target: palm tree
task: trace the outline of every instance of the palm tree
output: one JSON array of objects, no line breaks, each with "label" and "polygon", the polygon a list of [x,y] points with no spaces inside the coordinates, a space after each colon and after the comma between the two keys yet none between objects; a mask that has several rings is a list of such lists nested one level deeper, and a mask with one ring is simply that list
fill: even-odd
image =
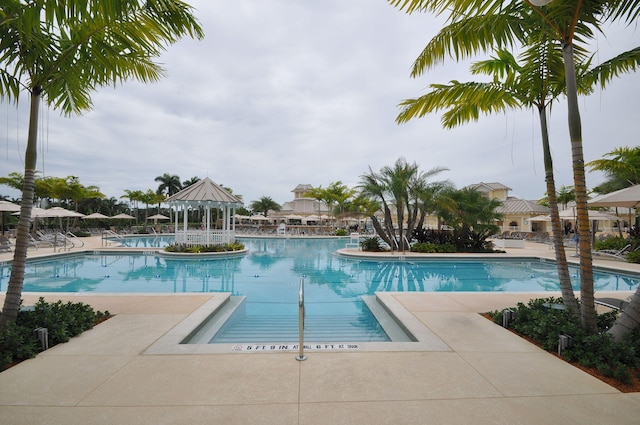
[{"label": "palm tree", "polygon": [[[415,62],[412,75],[416,76],[443,59],[448,54],[457,59],[473,55],[478,52],[519,43],[526,46],[533,34],[542,32],[559,43],[562,51],[568,107],[568,117],[572,156],[580,253],[581,309],[582,327],[588,331],[595,332],[596,327],[591,246],[587,202],[587,193],[585,177],[580,118],[577,97],[578,90],[574,57],[576,49],[574,45],[575,40],[587,40],[600,31],[603,21],[621,19],[630,22],[640,13],[640,0],[580,0],[573,2],[542,0],[535,1],[536,6],[529,0],[419,0],[390,0],[391,3],[410,13],[414,11],[430,11],[438,14],[449,13],[449,25],[441,30],[439,34],[431,40]],[[541,27],[540,18],[546,23]]]},{"label": "palm tree", "polygon": [[633,185],[640,184],[640,145],[633,147],[619,147],[608,153],[604,154],[605,158],[594,160],[585,164],[592,171],[603,171],[607,179],[605,182],[593,188],[593,191],[601,194],[608,193],[628,187]]},{"label": "palm tree", "polygon": [[280,211],[281,207],[278,203],[268,196],[262,196],[259,200],[251,202],[250,207],[251,210],[256,213],[262,213],[267,218],[269,211]]},{"label": "palm tree", "polygon": [[354,197],[357,191],[354,189],[350,189],[340,181],[330,183],[327,188],[318,187],[316,188],[312,188],[305,193],[305,197],[313,198],[326,204],[329,210],[330,214],[335,215],[334,204],[337,204],[338,216],[343,216],[345,204],[348,200]]},{"label": "palm tree", "polygon": [[117,2],[106,0],[97,0],[90,2],[44,1],[31,2],[4,2],[0,10],[0,56],[2,60],[0,71],[0,96],[18,101],[21,91],[25,89],[30,97],[30,113],[25,160],[24,184],[22,188],[22,202],[11,274],[0,321],[0,330],[16,319],[19,309],[25,270],[29,224],[33,203],[35,170],[37,162],[37,135],[40,105],[43,101],[68,115],[78,114],[91,108],[91,92],[101,86],[114,84],[131,78],[146,82],[157,81],[165,72],[153,59],[159,56],[166,46],[176,42],[185,35],[201,38],[203,33],[189,6],[179,0],[124,0]]},{"label": "palm tree", "polygon": [[139,202],[144,202],[145,198],[145,193],[140,190],[131,190],[125,189],[125,194],[121,196],[121,198],[128,199],[131,203],[132,209],[135,209],[136,213],[135,212],[136,225],[138,225],[138,218]]},{"label": "palm tree", "polygon": [[565,208],[566,208],[569,203],[575,201],[575,190],[573,186],[568,186],[562,185],[556,195],[557,202]]},{"label": "palm tree", "polygon": [[[392,167],[388,166],[383,167],[378,173],[371,171],[361,177],[360,187],[362,195],[376,199],[382,206],[384,217],[384,228],[375,215],[371,215],[374,227],[379,236],[393,249],[400,249],[404,251],[409,248],[408,239],[412,234],[418,221],[417,217],[422,216],[421,209],[425,206],[424,201],[431,185],[440,185],[441,183],[427,183],[427,179],[447,169],[440,166],[426,172],[420,172],[417,163],[410,164],[403,158],[399,158]],[[394,222],[391,212],[393,208],[395,212],[397,227],[397,235]]]},{"label": "palm tree", "polygon": [[179,176],[175,175],[172,175],[168,173],[165,173],[161,176],[157,176],[154,180],[160,183],[156,193],[161,194],[166,194],[168,197],[180,191],[182,188],[181,182]]},{"label": "palm tree", "polygon": [[577,313],[578,307],[573,289],[564,246],[564,236],[555,195],[556,191],[546,117],[547,111],[564,88],[562,64],[549,41],[543,39],[522,53],[523,64],[519,63],[511,53],[505,50],[496,51],[496,56],[488,60],[476,62],[471,66],[471,74],[486,74],[492,77],[491,82],[463,82],[453,81],[448,84],[432,84],[432,91],[416,99],[409,99],[401,102],[402,110],[396,120],[400,123],[443,109],[442,124],[445,128],[452,128],[478,119],[480,112],[487,114],[525,107],[536,109],[540,118],[547,198],[551,213],[552,230],[558,274],[564,302],[568,309]]},{"label": "palm tree", "polygon": [[188,187],[200,181],[201,179],[198,177],[196,176],[182,182],[182,187],[183,189]]},{"label": "palm tree", "polygon": [[497,227],[493,222],[502,218],[501,214],[496,211],[498,207],[502,204],[500,200],[493,198],[489,198],[476,189],[469,188],[465,188],[460,190],[450,189],[446,191],[441,195],[448,200],[439,204],[439,214],[446,220],[447,224],[457,229],[469,228],[480,232],[488,228]]}]

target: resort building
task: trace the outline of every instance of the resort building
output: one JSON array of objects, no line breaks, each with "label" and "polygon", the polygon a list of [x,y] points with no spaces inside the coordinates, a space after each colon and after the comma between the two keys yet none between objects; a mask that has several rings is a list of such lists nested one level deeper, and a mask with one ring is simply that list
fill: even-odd
[{"label": "resort building", "polygon": [[307,196],[308,192],[314,187],[309,184],[298,184],[292,191],[294,195],[293,200],[283,203],[277,216],[288,216],[295,215],[303,217],[314,216],[320,217],[329,215],[329,208],[324,202]]}]

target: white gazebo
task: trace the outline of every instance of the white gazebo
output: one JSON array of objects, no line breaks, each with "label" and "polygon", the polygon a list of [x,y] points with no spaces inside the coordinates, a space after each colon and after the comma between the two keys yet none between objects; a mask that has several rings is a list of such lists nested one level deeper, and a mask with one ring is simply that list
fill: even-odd
[{"label": "white gazebo", "polygon": [[[210,245],[235,242],[235,222],[234,217],[236,208],[242,206],[243,202],[237,197],[231,194],[207,177],[167,198],[164,202],[176,210],[175,225],[175,242],[187,245]],[[188,229],[188,210],[200,207],[205,207],[205,219],[201,229]],[[222,212],[222,229],[211,229],[211,216],[210,212],[212,208],[219,208]],[[183,211],[183,224],[181,230],[179,223],[179,209]]]}]

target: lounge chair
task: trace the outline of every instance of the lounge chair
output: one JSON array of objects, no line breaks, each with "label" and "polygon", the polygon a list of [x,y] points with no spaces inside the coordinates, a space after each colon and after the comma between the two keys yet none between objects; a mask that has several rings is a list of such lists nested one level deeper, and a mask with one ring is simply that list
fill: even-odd
[{"label": "lounge chair", "polygon": [[595,251],[592,253],[595,255],[600,255],[609,256],[624,260],[626,261],[626,256],[631,250],[632,244],[628,244],[622,248],[617,250],[607,249]]},{"label": "lounge chair", "polygon": [[595,303],[611,309],[620,311],[624,310],[629,303],[628,299],[624,300],[615,298],[596,298]]},{"label": "lounge chair", "polygon": [[0,252],[11,252],[11,244],[9,240],[6,236],[2,235],[0,235]]},{"label": "lounge chair", "polygon": [[46,240],[41,239],[37,239],[31,234],[29,234],[29,238],[28,245],[30,247],[34,247],[37,249],[42,246],[49,247],[54,247],[54,244]]}]

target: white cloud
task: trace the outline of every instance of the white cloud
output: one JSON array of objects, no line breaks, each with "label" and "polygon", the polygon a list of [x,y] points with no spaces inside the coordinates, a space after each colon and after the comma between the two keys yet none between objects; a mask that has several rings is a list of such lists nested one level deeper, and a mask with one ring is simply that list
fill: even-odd
[{"label": "white cloud", "polygon": [[[192,0],[207,37],[203,41],[185,40],[169,48],[160,60],[167,68],[167,78],[149,86],[131,81],[119,87],[100,89],[94,96],[94,110],[81,117],[62,118],[52,110],[42,124],[39,167],[47,175],[76,175],[84,185],[97,185],[109,196],[120,197],[126,189],[157,189],[154,178],[166,172],[179,175],[182,180],[207,176],[243,195],[246,203],[267,195],[281,203],[291,199],[291,191],[299,182],[325,186],[338,179],[354,187],[370,165],[375,171],[402,156],[425,170],[440,166],[451,169],[438,177],[452,179],[459,187],[481,181],[498,181],[512,188],[512,195],[533,199],[543,196],[545,189],[537,116],[529,111],[480,118],[479,122],[452,130],[442,130],[437,114],[397,126],[395,120],[400,100],[420,95],[431,83],[445,83],[452,79],[469,80],[468,63],[448,63],[415,80],[408,76],[413,62],[429,39],[438,31],[443,21],[424,14],[407,15],[382,2],[363,0],[310,2],[229,0],[223,1]],[[636,75],[626,75],[603,91],[581,100],[585,160],[597,159],[615,147],[636,145],[635,111],[640,88]],[[0,175],[23,170],[27,117],[24,99],[18,117],[11,105],[1,104],[0,121],[6,122],[7,132],[0,135]],[[566,105],[561,102],[554,106],[550,120],[557,185],[572,185],[569,139],[566,127]],[[638,45],[638,31],[614,28],[607,39],[599,39],[597,61]],[[588,173],[588,184],[597,185],[601,176]]]}]

